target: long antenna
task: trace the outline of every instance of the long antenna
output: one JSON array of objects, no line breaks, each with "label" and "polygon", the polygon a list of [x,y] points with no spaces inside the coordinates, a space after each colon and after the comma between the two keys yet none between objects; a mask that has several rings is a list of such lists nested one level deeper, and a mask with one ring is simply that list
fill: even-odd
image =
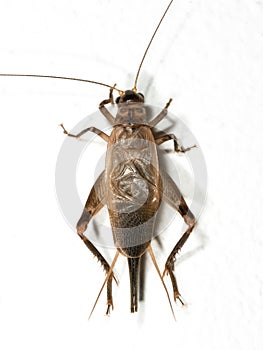
[{"label": "long antenna", "polygon": [[137,83],[138,79],[141,69],[142,65],[144,61],[148,51],[157,32],[163,20],[171,5],[173,1],[174,0],[171,0],[165,11],[158,24],[153,34],[145,51],[139,66],[135,79],[133,90],[134,91],[136,92],[137,88]]},{"label": "long antenna", "polygon": [[91,80],[77,78],[71,77],[58,76],[48,75],[29,74],[11,74],[5,73],[7,74],[0,73],[0,76],[15,77],[24,77],[43,78],[59,79],[75,81],[90,83],[99,85],[107,87],[115,90],[119,92],[119,94],[122,94],[123,92],[122,90],[118,89],[114,86],[113,86],[103,83]]}]

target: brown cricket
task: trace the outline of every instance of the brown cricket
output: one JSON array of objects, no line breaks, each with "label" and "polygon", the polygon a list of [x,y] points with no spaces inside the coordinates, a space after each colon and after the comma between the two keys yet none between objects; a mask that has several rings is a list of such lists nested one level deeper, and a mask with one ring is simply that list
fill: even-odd
[{"label": "brown cricket", "polygon": [[[163,279],[165,275],[169,275],[172,283],[174,298],[184,304],[179,292],[174,271],[176,255],[183,246],[195,226],[195,219],[188,207],[178,187],[169,175],[159,167],[157,147],[167,141],[172,140],[174,144],[174,151],[180,153],[187,152],[196,145],[186,148],[180,146],[175,134],[164,134],[160,136],[155,133],[154,127],[167,116],[171,98],[160,113],[149,122],[143,94],[137,92],[137,82],[141,67],[152,41],[161,23],[173,1],[172,0],[167,7],[153,34],[139,66],[136,76],[134,86],[131,90],[123,91],[106,84],[83,79],[54,76],[48,76],[29,74],[0,74],[2,76],[14,76],[37,77],[73,80],[88,82],[110,87],[109,98],[100,103],[99,110],[113,126],[112,133],[108,135],[95,127],[90,127],[74,135],[70,133],[61,125],[65,134],[71,137],[79,138],[87,132],[93,132],[102,138],[107,144],[105,169],[100,175],[91,189],[82,214],[77,224],[77,233],[88,248],[100,262],[106,273],[106,278],[94,306],[92,312],[106,283],[107,286],[107,314],[113,309],[112,282],[115,278],[113,268],[120,253],[127,258],[130,278],[130,309],[132,313],[138,311],[138,297],[140,264],[142,256],[148,252],[159,275],[166,291],[171,308],[171,302]],[[173,249],[167,259],[163,273],[161,274],[151,247],[151,242],[155,236],[155,223],[158,210],[162,201],[166,202],[181,215],[187,226],[186,230]],[[92,242],[84,234],[91,219],[101,210],[103,206],[107,207],[110,219],[116,252],[115,257],[110,265]],[[114,103],[113,96],[114,89],[121,95],[116,99],[117,113],[114,117],[105,105]]]},{"label": "brown cricket", "polygon": [[[151,246],[151,241],[154,236],[154,226],[157,212],[162,200],[166,202],[181,214],[188,228],[181,238],[177,243],[167,259],[162,277],[168,273],[172,283],[175,300],[179,299],[183,303],[179,293],[174,272],[173,273],[176,254],[182,247],[194,228],[195,220],[177,186],[169,175],[159,168],[157,146],[169,140],[173,140],[175,152],[186,152],[194,146],[185,149],[179,145],[176,136],[172,134],[166,134],[160,137],[154,135],[153,129],[167,114],[167,109],[171,101],[170,99],[162,111],[148,124],[143,95],[132,90],[125,91],[116,101],[118,108],[117,114],[115,118],[104,105],[108,103],[113,103],[112,88],[109,99],[101,102],[99,109],[102,113],[113,125],[113,130],[109,136],[102,131],[94,127],[90,127],[75,135],[68,133],[62,123],[61,125],[65,133],[69,136],[78,138],[88,131],[95,133],[107,142],[105,169],[98,178],[91,190],[87,200],[82,214],[77,224],[77,233],[86,245],[101,263],[107,274],[107,315],[113,307],[112,290],[113,268],[119,253],[127,257],[130,277],[130,310],[135,313],[138,309],[138,281],[141,257],[148,251],[160,275]],[[110,265],[96,248],[84,234],[89,222],[104,205],[107,206],[111,224],[114,241],[117,251],[114,262]]]}]

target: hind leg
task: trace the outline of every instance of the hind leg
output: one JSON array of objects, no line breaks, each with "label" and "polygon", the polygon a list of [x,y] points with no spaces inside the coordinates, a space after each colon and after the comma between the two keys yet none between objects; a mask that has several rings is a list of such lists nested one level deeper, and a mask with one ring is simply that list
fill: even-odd
[{"label": "hind leg", "polygon": [[[101,264],[107,275],[110,270],[110,265],[103,256],[84,234],[85,231],[90,221],[96,214],[104,205],[105,184],[104,180],[105,174],[103,172],[96,181],[94,185],[91,190],[87,200],[82,214],[77,224],[77,233],[87,247],[93,254],[98,260]],[[109,314],[111,307],[113,310],[112,287],[112,279],[114,278],[116,282],[117,282],[112,271],[107,281],[107,314]]]},{"label": "hind leg", "polygon": [[174,274],[174,266],[176,259],[176,255],[183,246],[187,240],[194,228],[196,223],[194,216],[189,209],[181,193],[177,186],[168,174],[162,172],[161,176],[163,183],[163,200],[166,202],[176,210],[178,211],[184,220],[188,227],[171,252],[166,261],[163,276],[167,273],[170,277],[172,283],[175,301],[178,299],[183,304],[178,288],[176,278]]}]

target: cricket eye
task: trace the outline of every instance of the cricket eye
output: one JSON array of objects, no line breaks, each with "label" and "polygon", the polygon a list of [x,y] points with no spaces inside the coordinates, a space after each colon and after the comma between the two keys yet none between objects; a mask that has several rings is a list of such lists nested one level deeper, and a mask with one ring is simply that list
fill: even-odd
[{"label": "cricket eye", "polygon": [[118,96],[115,101],[116,103],[117,104],[118,104],[120,100],[120,96]]}]

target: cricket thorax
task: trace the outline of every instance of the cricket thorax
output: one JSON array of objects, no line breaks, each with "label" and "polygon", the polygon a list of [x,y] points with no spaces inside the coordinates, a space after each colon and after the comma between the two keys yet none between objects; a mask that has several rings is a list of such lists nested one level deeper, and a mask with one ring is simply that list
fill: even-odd
[{"label": "cricket thorax", "polygon": [[110,139],[108,145],[112,146],[110,145],[117,143],[121,145],[125,148],[131,147],[136,149],[137,148],[143,147],[143,144],[140,144],[140,140],[147,142],[152,142],[155,146],[155,141],[150,127],[146,124],[142,124],[138,122],[136,123],[131,123],[127,122],[121,124],[115,125],[115,126],[110,136]]},{"label": "cricket thorax", "polygon": [[119,103],[118,106],[118,110],[115,121],[115,125],[134,125],[139,124],[141,125],[146,124],[147,126],[147,118],[146,109],[144,103],[140,102],[135,102],[129,101],[131,102]]}]

